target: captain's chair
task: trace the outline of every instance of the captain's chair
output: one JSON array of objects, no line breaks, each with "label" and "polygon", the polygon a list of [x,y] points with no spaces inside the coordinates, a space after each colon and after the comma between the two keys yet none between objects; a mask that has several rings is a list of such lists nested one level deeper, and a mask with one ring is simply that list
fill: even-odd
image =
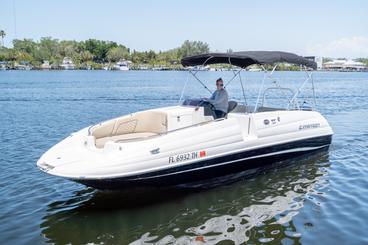
[{"label": "captain's chair", "polygon": [[227,113],[229,113],[235,109],[238,104],[236,101],[229,101],[228,104],[228,109]]},{"label": "captain's chair", "polygon": [[225,116],[223,117],[227,118],[227,114],[234,110],[238,104],[236,101],[229,101],[228,104],[228,110]]}]

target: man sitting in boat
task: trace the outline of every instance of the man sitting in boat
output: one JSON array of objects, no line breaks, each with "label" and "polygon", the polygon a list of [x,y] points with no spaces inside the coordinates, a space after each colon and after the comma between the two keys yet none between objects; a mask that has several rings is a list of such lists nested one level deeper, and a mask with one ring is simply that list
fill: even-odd
[{"label": "man sitting in boat", "polygon": [[228,108],[228,94],[224,87],[224,84],[222,78],[218,78],[216,81],[216,86],[217,88],[209,99],[204,99],[207,101],[211,103],[214,107],[214,113],[216,118],[215,119],[219,118],[223,118],[227,114]]}]

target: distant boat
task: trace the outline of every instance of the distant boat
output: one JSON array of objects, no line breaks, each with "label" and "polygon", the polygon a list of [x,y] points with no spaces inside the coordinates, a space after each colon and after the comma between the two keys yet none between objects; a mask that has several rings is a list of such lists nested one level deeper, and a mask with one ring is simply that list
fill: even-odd
[{"label": "distant boat", "polygon": [[7,63],[8,62],[0,62],[0,71],[3,71],[7,70],[7,65],[6,67]]},{"label": "distant boat", "polygon": [[75,68],[75,66],[71,58],[69,57],[64,57],[64,58],[61,65],[60,66],[62,69],[67,70],[74,70]]},{"label": "distant boat", "polygon": [[48,60],[44,60],[42,66],[41,64],[41,69],[46,70],[52,69],[51,68],[51,66]]},{"label": "distant boat", "polygon": [[124,60],[120,60],[120,61],[116,63],[113,67],[114,70],[127,71],[129,70],[129,66],[131,62],[131,61]]},{"label": "distant boat", "polygon": [[248,71],[253,72],[259,72],[263,70],[259,68],[251,68],[249,69],[248,70]]},{"label": "distant boat", "polygon": [[150,69],[146,66],[139,66],[138,69],[141,70],[147,70]]},{"label": "distant boat", "polygon": [[169,70],[169,67],[163,66],[159,66],[157,67],[152,67],[152,69],[150,70],[156,71],[160,71]]},{"label": "distant boat", "polygon": [[26,61],[21,61],[20,64],[17,64],[14,66],[16,70],[26,70],[28,71],[32,69],[32,65],[31,67],[30,62]]},{"label": "distant boat", "polygon": [[81,69],[86,70],[93,70],[93,67],[89,64],[85,64],[87,65],[82,66]]}]

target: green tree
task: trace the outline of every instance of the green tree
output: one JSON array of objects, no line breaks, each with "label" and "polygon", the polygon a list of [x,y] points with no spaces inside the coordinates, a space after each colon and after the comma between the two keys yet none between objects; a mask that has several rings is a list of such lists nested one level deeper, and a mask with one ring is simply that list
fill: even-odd
[{"label": "green tree", "polygon": [[79,46],[77,42],[76,41],[72,41],[69,40],[65,41],[61,41],[59,44],[59,51],[61,55],[62,56],[73,57],[79,50]]},{"label": "green tree", "polygon": [[180,60],[179,61],[178,54],[178,48],[174,49],[173,49],[166,51],[162,52],[160,51],[156,56],[156,60],[161,64],[170,65],[174,64],[178,64]]},{"label": "green tree", "polygon": [[0,61],[7,61],[8,59],[8,49],[7,49],[4,47],[0,47]]},{"label": "green tree", "polygon": [[323,57],[322,59],[322,63],[324,63],[332,61],[333,59],[327,57]]},{"label": "green tree", "polygon": [[4,38],[6,35],[5,31],[4,30],[0,30],[0,34],[2,41],[2,47],[4,47]]},{"label": "green tree", "polygon": [[42,37],[39,42],[31,39],[25,39],[21,40],[17,39],[13,40],[13,48],[0,47],[0,60],[15,61],[29,61],[34,65],[39,65],[45,60],[49,60],[51,64],[58,64],[66,56],[70,57],[77,66],[88,64],[94,67],[101,67],[101,64],[108,61],[115,62],[121,59],[130,59],[136,64],[165,65],[176,65],[180,64],[180,59],[187,56],[209,52],[209,45],[203,42],[186,40],[180,47],[165,51],[156,52],[152,50],[141,52],[136,51],[130,52],[129,48],[115,42],[92,39],[84,41],[64,40],[60,41],[49,37]]},{"label": "green tree", "polygon": [[84,63],[86,63],[93,60],[93,56],[87,49],[86,51],[82,51],[80,54],[81,61]]},{"label": "green tree", "polygon": [[3,56],[4,54],[3,59],[5,61],[15,61],[16,59],[16,51],[14,49],[10,49],[2,48],[3,52],[4,50]]},{"label": "green tree", "polygon": [[200,54],[209,52],[209,45],[206,43],[199,41],[192,41],[186,40],[181,46],[179,49],[178,54],[179,54],[179,58],[187,57],[188,56]]},{"label": "green tree", "polygon": [[109,50],[107,54],[107,59],[111,62],[116,62],[120,60],[121,59],[128,59],[130,55],[128,49],[124,47],[114,47]]},{"label": "green tree", "polygon": [[156,59],[156,53],[152,50],[148,51],[150,52],[145,52],[146,58],[149,62],[150,62]]},{"label": "green tree", "polygon": [[86,40],[82,45],[83,49],[87,50],[94,56],[93,60],[96,62],[102,63],[107,61],[107,54],[109,50],[113,48],[118,47],[118,44],[114,42],[97,40],[95,39],[88,39],[90,40]]},{"label": "green tree", "polygon": [[24,39],[22,40],[17,39],[13,40],[13,46],[16,51],[24,52],[30,54],[32,54],[37,48],[37,44],[31,39]]},{"label": "green tree", "polygon": [[15,55],[15,60],[19,62],[24,61],[29,61],[29,62],[33,61],[33,58],[29,53],[21,51],[17,51]]},{"label": "green tree", "polygon": [[59,46],[59,40],[57,39],[53,39],[50,37],[42,37],[40,40],[39,44],[39,48],[42,55],[42,59],[44,60],[61,59],[61,56],[59,52],[60,47]]},{"label": "green tree", "polygon": [[19,62],[22,61],[27,61],[31,62],[35,61],[35,57],[37,57],[38,47],[37,48],[37,43],[35,42],[31,39],[24,39],[22,40],[17,39],[13,40],[14,51],[13,55],[12,60],[15,60]]},{"label": "green tree", "polygon": [[368,58],[359,58],[355,60],[359,61],[357,62],[361,62],[364,63],[368,68]]},{"label": "green tree", "polygon": [[131,55],[131,59],[133,63],[147,63],[147,60],[145,60],[145,57],[143,52],[140,52],[133,50],[133,53]]}]

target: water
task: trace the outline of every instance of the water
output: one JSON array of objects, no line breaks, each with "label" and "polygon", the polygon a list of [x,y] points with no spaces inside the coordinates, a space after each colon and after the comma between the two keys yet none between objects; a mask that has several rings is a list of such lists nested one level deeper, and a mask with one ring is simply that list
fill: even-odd
[{"label": "water", "polygon": [[[245,243],[254,244],[368,244],[368,170],[367,166],[368,154],[368,73],[335,73],[327,72],[315,73],[318,108],[329,121],[335,133],[330,151],[284,162],[280,165],[267,168],[251,176],[239,178],[235,183],[202,190],[163,190],[108,192],[98,191],[69,181],[44,174],[36,168],[36,161],[47,149],[71,133],[91,124],[127,113],[150,108],[176,104],[187,77],[187,72],[139,72],[77,71],[37,72],[5,71],[0,73],[0,198],[0,244],[110,244],[147,243],[166,244],[170,243],[187,244],[235,244]],[[246,73],[244,79],[249,104],[254,103],[263,73]],[[274,77],[286,79],[286,84],[296,88],[296,82],[301,82],[305,74],[301,72],[277,72]],[[186,95],[192,97],[207,97],[207,92],[191,79],[186,89]],[[221,75],[225,80],[231,77],[231,73],[206,72],[200,75],[212,89],[212,81]],[[231,98],[242,99],[242,91],[236,80],[228,88]],[[277,96],[273,96],[274,101],[285,103]]]}]

